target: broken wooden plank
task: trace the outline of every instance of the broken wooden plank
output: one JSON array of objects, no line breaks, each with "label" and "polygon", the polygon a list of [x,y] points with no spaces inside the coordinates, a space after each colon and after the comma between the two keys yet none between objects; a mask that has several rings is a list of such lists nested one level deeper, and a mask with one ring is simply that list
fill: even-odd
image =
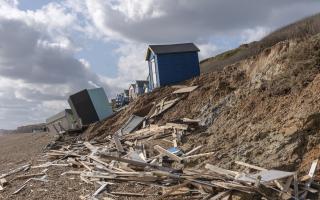
[{"label": "broken wooden plank", "polygon": [[98,148],[99,147],[96,147],[90,143],[89,142],[85,142],[83,143],[86,147],[87,148],[92,152],[96,152]]},{"label": "broken wooden plank", "polygon": [[90,171],[92,171],[92,168],[88,166],[85,162],[79,160],[78,162],[83,166]]},{"label": "broken wooden plank", "polygon": [[193,91],[199,87],[197,86],[190,86],[192,87],[187,87],[181,88],[173,92],[173,94],[174,94],[189,93]]},{"label": "broken wooden plank", "polygon": [[36,174],[31,174],[18,176],[13,179],[14,180],[22,179],[26,179],[40,176],[44,176],[46,174],[44,173],[38,173]]},{"label": "broken wooden plank", "polygon": [[299,195],[298,182],[298,178],[296,173],[293,175],[294,179],[294,195],[296,199],[299,199]]},{"label": "broken wooden plank", "polygon": [[188,156],[194,153],[202,148],[202,145],[198,146],[194,148],[188,152],[184,154],[184,156]]},{"label": "broken wooden plank", "polygon": [[197,155],[185,156],[181,158],[184,160],[194,159],[206,156],[209,156],[215,154],[215,152],[207,152],[209,153],[195,154]]},{"label": "broken wooden plank", "polygon": [[121,196],[128,196],[143,197],[152,196],[156,196],[156,194],[151,194],[137,193],[121,192],[110,192],[110,194]]},{"label": "broken wooden plank", "polygon": [[164,167],[148,163],[141,162],[127,159],[119,157],[113,156],[103,153],[101,153],[101,157],[102,157],[109,160],[116,160],[122,162],[127,163],[138,166],[143,167],[150,167],[161,170],[162,171],[167,171],[172,172],[176,171],[175,169]]},{"label": "broken wooden plank", "polygon": [[0,177],[0,179],[4,178],[11,175],[19,172],[24,171],[30,168],[31,165],[29,164],[22,166],[10,171],[11,172],[5,173],[7,174],[2,174]]},{"label": "broken wooden plank", "polygon": [[305,199],[306,198],[308,194],[308,190],[310,187],[313,181],[314,174],[315,174],[318,163],[318,159],[317,159],[313,161],[310,168],[308,175],[309,177],[310,175],[310,179],[305,184],[306,191],[300,196],[301,199]]},{"label": "broken wooden plank", "polygon": [[113,137],[114,142],[118,151],[118,152],[122,153],[125,152],[120,140],[118,135],[116,134],[114,134]]},{"label": "broken wooden plank", "polygon": [[[160,111],[159,109],[155,109],[154,113],[149,117],[151,118],[155,117],[161,114],[173,106],[179,101],[182,99],[180,98],[176,98],[176,99],[164,102],[163,108]],[[155,107],[160,107],[161,104],[159,104]]]},{"label": "broken wooden plank", "polygon": [[258,177],[262,178],[261,179],[261,183],[265,183],[281,179],[286,178],[295,174],[295,172],[288,172],[277,170],[265,170],[254,174],[242,174],[236,178],[236,180],[253,183],[255,183]]},{"label": "broken wooden plank", "polygon": [[132,115],[128,120],[118,131],[119,136],[123,136],[128,134],[134,131],[135,130],[142,124],[145,119],[146,118],[138,116],[136,115]]},{"label": "broken wooden plank", "polygon": [[241,161],[235,161],[236,164],[244,166],[250,168],[261,171],[267,170],[267,169],[256,166],[246,163],[245,163]]},{"label": "broken wooden plank", "polygon": [[287,199],[291,198],[291,194],[288,194],[288,192],[290,188],[290,186],[293,180],[293,176],[292,176],[287,179],[289,180],[287,180],[285,185],[281,191],[279,196],[280,196],[281,199]]},{"label": "broken wooden plank", "polygon": [[110,165],[102,161],[98,158],[95,156],[90,156],[92,155],[88,156],[89,158],[102,165],[106,167],[107,168],[102,168],[105,170],[111,173],[114,173],[114,171],[108,168],[109,166]]},{"label": "broken wooden plank", "polygon": [[230,195],[231,191],[229,190],[227,191],[225,191],[221,192],[214,196],[209,199],[212,200],[220,200],[220,199],[225,197],[229,195]]},{"label": "broken wooden plank", "polygon": [[181,119],[184,123],[191,124],[199,124],[201,120],[196,119],[183,118]]},{"label": "broken wooden plank", "polygon": [[181,162],[183,159],[176,155],[172,153],[158,145],[155,145],[154,148],[156,150],[161,154],[162,154],[169,157],[170,158],[179,162]]},{"label": "broken wooden plank", "polygon": [[12,193],[12,195],[18,194],[18,193],[24,189],[24,188],[28,185],[24,184],[22,186]]},{"label": "broken wooden plank", "polygon": [[224,169],[210,164],[206,164],[205,167],[207,169],[218,174],[229,176],[233,177],[234,179],[234,177],[239,175],[241,173],[233,171]]},{"label": "broken wooden plank", "polygon": [[183,124],[171,123],[166,123],[165,127],[167,128],[171,128],[184,130],[188,130],[188,126],[189,127],[187,124]]},{"label": "broken wooden plank", "polygon": [[106,189],[106,187],[108,184],[109,183],[105,183],[101,185],[98,189],[99,190],[96,190],[92,196],[95,197],[99,195],[102,191]]}]

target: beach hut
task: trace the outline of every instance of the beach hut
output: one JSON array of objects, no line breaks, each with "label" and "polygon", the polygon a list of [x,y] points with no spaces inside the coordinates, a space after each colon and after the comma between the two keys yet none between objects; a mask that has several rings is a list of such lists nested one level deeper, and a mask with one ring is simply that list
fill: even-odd
[{"label": "beach hut", "polygon": [[192,43],[185,43],[181,44],[157,45],[149,45],[146,56],[146,61],[148,62],[149,72],[148,78],[150,90],[162,86],[174,84],[200,75],[200,71],[198,53],[200,50]]}]

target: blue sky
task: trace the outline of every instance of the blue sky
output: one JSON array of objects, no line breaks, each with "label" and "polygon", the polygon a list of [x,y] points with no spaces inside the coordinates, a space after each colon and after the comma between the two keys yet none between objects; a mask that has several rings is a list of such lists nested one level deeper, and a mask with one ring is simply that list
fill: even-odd
[{"label": "blue sky", "polygon": [[97,85],[104,87],[109,98],[113,97],[127,87],[135,80],[145,78],[147,74],[147,65],[144,59],[146,49],[148,44],[158,44],[188,42],[194,42],[200,49],[200,59],[206,58],[239,45],[260,39],[270,32],[282,26],[307,16],[317,13],[320,9],[320,1],[314,0],[262,0],[258,1],[248,0],[160,0],[23,0],[0,0],[0,128],[13,128],[17,126],[31,123],[42,122],[48,117],[58,112],[68,106],[66,100],[69,95],[79,90]]}]

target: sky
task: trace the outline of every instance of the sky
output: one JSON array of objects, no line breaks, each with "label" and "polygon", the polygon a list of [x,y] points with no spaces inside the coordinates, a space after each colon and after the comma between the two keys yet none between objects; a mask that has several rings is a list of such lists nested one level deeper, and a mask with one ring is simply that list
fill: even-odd
[{"label": "sky", "polygon": [[103,87],[110,99],[127,87],[135,80],[147,78],[148,68],[144,58],[148,44],[163,44],[189,42],[195,43],[200,49],[200,60],[236,47],[241,44],[258,40],[274,30],[280,27],[320,11],[320,0],[314,0],[176,0],[38,0],[0,0],[0,128],[12,129],[18,126],[45,121],[45,119],[67,107],[67,99],[69,95],[85,88]]}]

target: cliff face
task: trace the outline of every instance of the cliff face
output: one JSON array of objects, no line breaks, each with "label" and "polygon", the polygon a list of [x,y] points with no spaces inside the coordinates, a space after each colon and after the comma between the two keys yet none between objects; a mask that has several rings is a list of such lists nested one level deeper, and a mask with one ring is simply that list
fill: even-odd
[{"label": "cliff face", "polygon": [[[225,167],[231,168],[235,167],[232,161],[239,160],[269,168],[277,168],[285,170],[309,169],[312,159],[318,158],[320,145],[320,34],[300,39],[295,39],[278,43],[255,56],[227,66],[223,70],[209,73],[185,82],[184,85],[199,85],[197,89],[189,94],[152,123],[159,124],[186,117],[201,120],[203,132],[188,136],[187,142],[182,145],[182,149],[196,146],[200,144],[205,145],[200,151],[205,152],[216,151],[216,155],[206,160],[199,159],[194,165],[201,165],[204,161]],[[140,97],[127,108],[110,119],[91,127],[84,135],[87,139],[103,140],[107,135],[112,134],[129,118],[131,114],[149,106],[154,102],[160,102],[164,97],[173,98],[171,93],[174,89],[170,87],[164,87]]]}]

